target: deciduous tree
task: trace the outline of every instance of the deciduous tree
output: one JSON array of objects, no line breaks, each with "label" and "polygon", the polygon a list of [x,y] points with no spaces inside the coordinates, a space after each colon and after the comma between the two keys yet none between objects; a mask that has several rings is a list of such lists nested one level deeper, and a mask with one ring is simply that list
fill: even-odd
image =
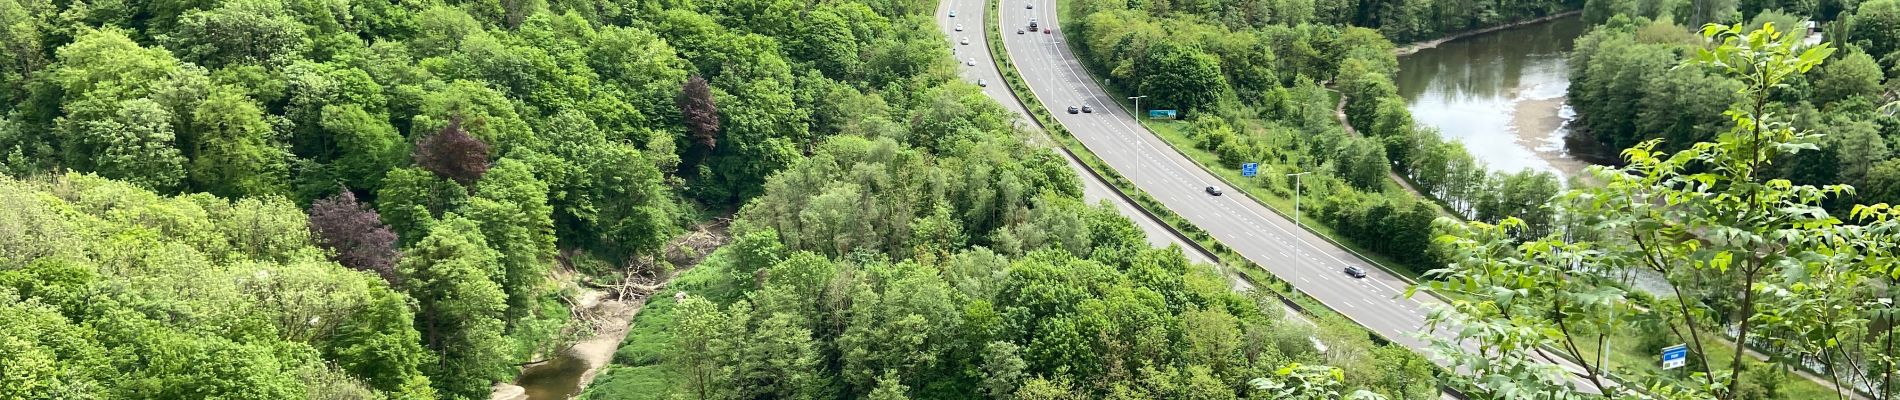
[{"label": "deciduous tree", "polygon": [[381,221],[380,215],[366,204],[360,203],[351,191],[343,190],[334,196],[316,201],[309,208],[308,215],[310,228],[317,243],[332,252],[332,259],[347,267],[376,273],[394,286],[397,282],[398,275],[395,266],[399,255],[395,247],[397,237],[392,230]]}]

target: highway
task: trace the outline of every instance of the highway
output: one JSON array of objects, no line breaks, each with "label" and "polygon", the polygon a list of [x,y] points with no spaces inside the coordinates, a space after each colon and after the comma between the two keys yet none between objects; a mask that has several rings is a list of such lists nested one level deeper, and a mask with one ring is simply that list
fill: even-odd
[{"label": "highway", "polygon": [[[1411,299],[1402,296],[1408,282],[1299,227],[1289,220],[1226,185],[1138,124],[1111,96],[1091,80],[1059,29],[1055,34],[1036,32],[1015,33],[1034,17],[1044,29],[1058,27],[1055,0],[1002,0],[997,17],[1007,53],[1033,93],[1034,101],[1040,101],[1087,148],[1146,193],[1232,249],[1321,302],[1394,343],[1422,351],[1428,344],[1413,334],[1423,331],[1429,307],[1442,304],[1437,298],[1422,294]],[[965,20],[965,36],[970,36],[973,44],[958,52],[964,61],[975,55],[981,34],[969,32],[982,26]],[[945,0],[963,5],[958,12],[972,13],[983,4],[982,0]],[[1368,274],[1361,280],[1342,273],[1346,266],[1358,266]],[[1094,113],[1067,114],[1067,107],[1093,106]],[[1227,195],[1217,197],[1203,192],[1205,187],[1220,187]],[[1558,364],[1576,373],[1583,369],[1561,360]],[[1440,337],[1451,337],[1455,329],[1440,329]],[[1578,378],[1580,390],[1595,392]]]},{"label": "highway", "polygon": [[[1047,139],[1034,124],[1028,112],[1009,90],[991,57],[983,23],[986,14],[983,0],[946,0],[939,2],[935,17],[937,24],[949,40],[962,77],[969,82],[987,81],[987,85],[982,92],[1019,116],[1018,125],[1038,138]],[[1104,200],[1109,201],[1119,213],[1129,218],[1143,231],[1150,244],[1158,248],[1174,245],[1179,245],[1190,261],[1214,265],[1213,258],[1181,239],[1159,221],[1154,220],[1116,193],[1114,189],[1094,175],[1083,165],[1067,154],[1058,151],[1083,182],[1084,199],[1092,204]],[[1043,140],[1044,144],[1053,147],[1058,145],[1049,140]],[[1236,286],[1246,286],[1245,281],[1236,279]],[[957,17],[947,16],[953,10],[959,13]],[[955,29],[958,23],[963,25],[962,32]],[[959,44],[966,37],[969,45]],[[974,67],[967,61],[975,57]]]}]

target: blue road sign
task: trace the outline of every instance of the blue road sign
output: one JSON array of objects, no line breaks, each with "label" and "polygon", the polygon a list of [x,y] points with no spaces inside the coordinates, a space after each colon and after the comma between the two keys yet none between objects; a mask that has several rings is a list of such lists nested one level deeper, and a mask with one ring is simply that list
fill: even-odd
[{"label": "blue road sign", "polygon": [[1685,345],[1675,345],[1662,350],[1661,356],[1662,368],[1666,370],[1682,367],[1686,365],[1688,350]]},{"label": "blue road sign", "polygon": [[1177,115],[1176,110],[1148,110],[1149,119],[1176,119]]},{"label": "blue road sign", "polygon": [[1241,172],[1244,177],[1251,177],[1256,176],[1258,169],[1258,163],[1243,163],[1241,166]]}]

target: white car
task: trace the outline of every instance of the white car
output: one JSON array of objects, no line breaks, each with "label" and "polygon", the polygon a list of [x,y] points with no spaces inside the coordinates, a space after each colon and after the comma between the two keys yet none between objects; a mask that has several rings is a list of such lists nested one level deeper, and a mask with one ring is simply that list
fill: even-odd
[{"label": "white car", "polygon": [[952,17],[953,18],[957,16],[957,14],[955,10],[952,10],[948,12],[948,17]]},{"label": "white car", "polygon": [[1033,9],[1033,3],[1026,3],[1026,9]]},{"label": "white car", "polygon": [[973,58],[968,58],[966,61],[966,65],[969,66],[975,66],[976,64],[976,59],[972,57]]},{"label": "white car", "polygon": [[969,37],[965,37],[960,40],[960,44],[965,45],[971,44],[970,43]]},{"label": "white car", "polygon": [[954,27],[955,31],[963,31],[964,29],[963,25],[959,24]]}]

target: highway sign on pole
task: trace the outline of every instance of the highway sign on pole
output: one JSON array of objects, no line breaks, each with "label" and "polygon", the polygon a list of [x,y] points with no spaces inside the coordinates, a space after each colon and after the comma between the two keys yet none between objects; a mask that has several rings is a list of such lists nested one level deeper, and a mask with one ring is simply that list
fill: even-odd
[{"label": "highway sign on pole", "polygon": [[1661,357],[1662,368],[1666,370],[1682,367],[1686,365],[1688,350],[1685,345],[1681,344],[1669,347],[1662,350]]},{"label": "highway sign on pole", "polygon": [[1251,177],[1256,176],[1258,169],[1258,163],[1243,163],[1241,166],[1241,174],[1245,177]]}]

